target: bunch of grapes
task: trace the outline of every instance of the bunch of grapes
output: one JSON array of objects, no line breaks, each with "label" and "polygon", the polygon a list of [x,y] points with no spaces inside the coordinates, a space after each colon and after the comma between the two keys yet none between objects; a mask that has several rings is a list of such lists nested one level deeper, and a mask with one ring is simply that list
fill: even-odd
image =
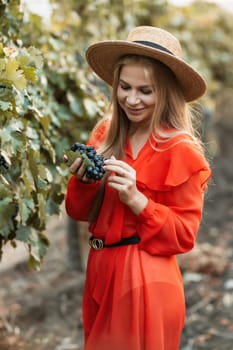
[{"label": "bunch of grapes", "polygon": [[68,166],[70,166],[77,157],[78,157],[82,158],[83,162],[86,167],[86,174],[87,178],[96,180],[100,180],[103,176],[105,172],[103,168],[104,162],[104,157],[96,152],[94,146],[77,143],[73,144],[70,150],[63,153],[68,157]]},{"label": "bunch of grapes", "polygon": [[0,169],[2,167],[6,170],[10,169],[9,168],[9,165],[6,160],[1,154],[0,157]]}]

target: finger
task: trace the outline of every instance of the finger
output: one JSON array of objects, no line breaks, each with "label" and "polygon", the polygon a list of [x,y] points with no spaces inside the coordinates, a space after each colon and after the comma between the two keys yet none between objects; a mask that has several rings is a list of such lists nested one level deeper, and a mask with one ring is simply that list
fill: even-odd
[{"label": "finger", "polygon": [[80,177],[84,177],[86,172],[86,167],[84,163],[82,162],[77,172],[77,173]]},{"label": "finger", "polygon": [[69,168],[70,172],[72,173],[76,173],[80,166],[82,162],[82,159],[81,158],[77,158],[71,165]]},{"label": "finger", "polygon": [[63,160],[65,163],[69,160],[68,159],[67,155],[65,155],[63,156]]},{"label": "finger", "polygon": [[127,169],[131,167],[125,162],[124,161],[118,160],[112,156],[113,157],[104,160],[104,165],[114,165],[122,167]]},{"label": "finger", "polygon": [[118,165],[106,165],[108,166],[104,166],[104,170],[107,171],[116,173],[118,176],[127,177],[127,176],[129,173],[127,170],[122,167]]},{"label": "finger", "polygon": [[130,184],[126,183],[120,183],[120,181],[112,181],[108,182],[108,185],[112,188],[113,188],[118,191],[118,192],[123,194],[124,192],[125,194],[129,193],[131,186]]},{"label": "finger", "polygon": [[123,174],[132,173],[134,172],[134,170],[131,166],[124,162],[125,161],[111,159],[107,159],[104,163],[104,166],[103,166],[106,171],[110,171],[117,172],[118,174],[125,173]]},{"label": "finger", "polygon": [[129,181],[125,178],[120,176],[114,175],[112,175],[108,177],[108,183],[112,183],[123,184],[127,183]]},{"label": "finger", "polygon": [[85,183],[89,183],[90,184],[95,182],[95,180],[93,179],[87,178],[87,177],[85,173],[84,175],[80,180]]}]

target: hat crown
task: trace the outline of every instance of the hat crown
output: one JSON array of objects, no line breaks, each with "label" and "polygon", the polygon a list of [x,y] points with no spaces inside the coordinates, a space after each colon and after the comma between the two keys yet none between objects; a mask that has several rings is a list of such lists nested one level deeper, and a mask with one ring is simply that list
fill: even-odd
[{"label": "hat crown", "polygon": [[182,57],[182,49],[180,43],[177,38],[165,30],[159,28],[147,26],[141,26],[133,29],[129,34],[127,38],[127,41],[145,41],[162,46],[163,47],[170,51],[173,55],[180,57]]}]

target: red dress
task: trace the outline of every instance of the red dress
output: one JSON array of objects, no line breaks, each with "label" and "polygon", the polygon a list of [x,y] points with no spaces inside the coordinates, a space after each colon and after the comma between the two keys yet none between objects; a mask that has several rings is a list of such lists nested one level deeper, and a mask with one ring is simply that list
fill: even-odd
[{"label": "red dress", "polygon": [[[182,279],[176,259],[176,254],[184,253],[193,248],[201,218],[203,205],[203,193],[207,186],[206,184],[211,175],[208,163],[193,144],[189,142],[189,137],[180,135],[162,145],[163,151],[154,151],[149,140],[141,150],[136,159],[133,160],[129,142],[127,143],[125,161],[137,171],[137,187],[149,200],[148,205],[139,215],[135,215],[129,208],[120,201],[117,192],[106,185],[104,200],[97,222],[89,226],[89,230],[94,237],[103,238],[107,244],[118,242],[124,237],[129,237],[137,233],[141,240],[139,244],[127,245],[120,247],[105,248],[98,251],[91,249],[89,255],[83,299],[83,315],[85,338],[85,350],[178,350],[185,317],[185,303]],[[72,176],[69,181],[66,199],[66,211],[75,220],[86,221],[88,213],[99,187],[99,182],[92,184],[82,183]],[[104,136],[104,127],[102,127],[89,142],[97,146]],[[178,141],[185,138],[185,142]]]}]

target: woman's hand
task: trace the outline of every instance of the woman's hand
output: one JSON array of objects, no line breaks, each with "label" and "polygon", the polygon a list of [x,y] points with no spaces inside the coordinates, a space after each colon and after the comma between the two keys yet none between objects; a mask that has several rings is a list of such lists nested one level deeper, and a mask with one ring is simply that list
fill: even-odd
[{"label": "woman's hand", "polygon": [[[76,158],[76,159],[71,165],[69,168],[70,173],[74,175],[79,181],[86,183],[94,183],[95,181],[95,180],[87,178],[86,175],[86,167],[84,164],[82,159],[80,158]],[[64,162],[68,161],[67,160],[67,158],[65,154],[64,156]]]},{"label": "woman's hand", "polygon": [[118,160],[113,157],[109,159],[105,160],[105,164],[104,167],[105,171],[112,173],[108,177],[108,185],[118,191],[120,200],[131,208],[132,211],[136,214],[138,214],[146,207],[148,200],[137,188],[136,183],[136,171],[129,165],[125,161]]}]

